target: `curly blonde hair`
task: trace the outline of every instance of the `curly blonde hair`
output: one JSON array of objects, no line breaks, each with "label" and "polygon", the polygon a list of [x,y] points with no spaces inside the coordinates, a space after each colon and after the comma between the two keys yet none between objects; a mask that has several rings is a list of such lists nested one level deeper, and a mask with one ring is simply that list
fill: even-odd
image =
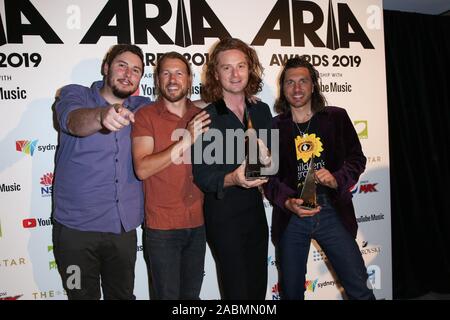
[{"label": "curly blonde hair", "polygon": [[248,97],[255,95],[262,90],[263,82],[262,83],[263,68],[254,49],[241,40],[236,38],[223,38],[215,46],[206,65],[205,79],[201,94],[203,100],[208,103],[216,101],[223,98],[223,93],[221,84],[216,78],[216,69],[219,63],[218,58],[219,53],[225,51],[235,49],[243,52],[246,56],[249,69],[249,78],[248,83],[245,89],[245,96]]}]

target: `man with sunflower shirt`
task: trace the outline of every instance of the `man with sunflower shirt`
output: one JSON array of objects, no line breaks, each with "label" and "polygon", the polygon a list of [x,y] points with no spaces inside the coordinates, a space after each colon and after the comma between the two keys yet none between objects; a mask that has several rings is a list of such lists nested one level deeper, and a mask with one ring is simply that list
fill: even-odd
[{"label": "man with sunflower shirt", "polygon": [[[273,205],[272,222],[272,240],[277,250],[280,273],[280,291],[282,299],[304,299],[306,268],[311,239],[315,239],[320,245],[334,269],[349,299],[375,299],[372,290],[367,287],[367,271],[356,241],[357,225],[350,189],[358,180],[365,168],[366,160],[353,125],[346,111],[338,107],[325,107],[326,101],[320,90],[319,75],[316,69],[303,57],[295,57],[287,61],[279,80],[279,98],[274,109],[280,114],[273,119],[273,129],[278,129],[280,139],[279,154],[280,167],[278,173],[270,178],[268,183],[264,186],[265,195]],[[305,210],[303,200],[299,199],[299,194],[311,164],[314,168],[313,178],[317,186],[317,208]]]}]

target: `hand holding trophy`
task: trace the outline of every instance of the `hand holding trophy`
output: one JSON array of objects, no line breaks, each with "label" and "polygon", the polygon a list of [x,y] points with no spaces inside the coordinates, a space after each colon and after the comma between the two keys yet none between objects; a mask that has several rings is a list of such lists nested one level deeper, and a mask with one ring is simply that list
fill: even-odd
[{"label": "hand holding trophy", "polygon": [[245,112],[245,117],[247,128],[245,139],[245,160],[246,164],[245,169],[245,178],[248,180],[263,179],[267,176],[263,174],[262,170],[270,165],[271,159],[270,152],[261,139],[258,139],[256,132],[249,114],[247,108]]}]

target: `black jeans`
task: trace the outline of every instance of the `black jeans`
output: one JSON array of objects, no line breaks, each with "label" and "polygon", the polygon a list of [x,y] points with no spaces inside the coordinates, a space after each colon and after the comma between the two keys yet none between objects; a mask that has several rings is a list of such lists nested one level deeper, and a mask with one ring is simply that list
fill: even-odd
[{"label": "black jeans", "polygon": [[67,293],[69,300],[97,300],[101,298],[100,283],[103,291],[103,299],[108,300],[127,300],[136,299],[133,295],[137,246],[136,230],[118,234],[102,232],[81,231],[69,228],[59,223],[54,220],[53,233],[54,254],[63,283],[63,286]]}]

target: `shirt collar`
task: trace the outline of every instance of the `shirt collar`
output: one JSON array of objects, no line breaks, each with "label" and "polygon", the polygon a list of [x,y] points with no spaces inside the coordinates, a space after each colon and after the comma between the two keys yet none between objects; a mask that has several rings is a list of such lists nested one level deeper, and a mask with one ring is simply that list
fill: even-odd
[{"label": "shirt collar", "polygon": [[[162,116],[163,115],[170,115],[179,118],[178,116],[173,114],[169,112],[163,100],[159,98],[160,99],[157,99],[153,106],[156,110],[158,114],[158,115]],[[196,113],[198,108],[194,105],[190,99],[187,99],[186,103],[187,105],[187,110],[184,116],[183,115],[183,119],[188,117],[189,119],[193,116],[192,115]]]},{"label": "shirt collar", "polygon": [[[100,92],[104,85],[104,82],[105,81],[102,80],[98,81],[92,82],[91,89],[93,92],[96,103],[100,106],[105,106],[110,105],[110,103],[104,99]],[[132,110],[134,108],[130,108],[131,105],[132,107],[131,98],[133,96],[130,96],[124,100],[123,105],[124,106]]]}]

